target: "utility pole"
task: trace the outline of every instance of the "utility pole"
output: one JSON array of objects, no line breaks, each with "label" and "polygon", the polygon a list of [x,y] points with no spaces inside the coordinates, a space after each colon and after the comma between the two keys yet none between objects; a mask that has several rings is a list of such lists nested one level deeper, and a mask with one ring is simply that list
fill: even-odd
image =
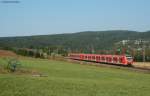
[{"label": "utility pole", "polygon": [[95,52],[94,47],[95,46],[91,45],[91,53],[94,54]]},{"label": "utility pole", "polygon": [[142,52],[143,50],[142,54],[143,52],[143,62],[147,61],[145,59],[145,45],[143,45]]},{"label": "utility pole", "polygon": [[142,39],[141,41],[141,46],[142,44],[141,48],[142,46],[142,50],[143,62],[147,61],[145,59],[145,46],[146,48],[145,43]]}]

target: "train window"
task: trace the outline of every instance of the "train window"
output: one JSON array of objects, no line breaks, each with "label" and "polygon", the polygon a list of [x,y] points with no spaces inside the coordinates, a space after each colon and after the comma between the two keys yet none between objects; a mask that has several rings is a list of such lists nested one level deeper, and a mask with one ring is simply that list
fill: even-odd
[{"label": "train window", "polygon": [[87,59],[87,56],[84,57]]},{"label": "train window", "polygon": [[120,64],[121,63],[123,62],[123,58],[121,56],[119,59]]},{"label": "train window", "polygon": [[109,61],[109,57],[106,57],[106,60]]},{"label": "train window", "polygon": [[101,57],[99,55],[99,60],[101,60]]},{"label": "train window", "polygon": [[112,60],[111,56],[110,58],[109,56],[109,62],[113,61]]},{"label": "train window", "polygon": [[105,57],[102,57],[102,60],[105,60]]},{"label": "train window", "polygon": [[100,60],[101,59],[97,56],[96,55],[96,60]]},{"label": "train window", "polygon": [[92,56],[92,59],[95,59],[95,56]]},{"label": "train window", "polygon": [[113,61],[117,62],[117,57],[113,57]]},{"label": "train window", "polygon": [[132,61],[133,59],[133,57],[131,56],[126,56],[126,57],[128,61]]}]

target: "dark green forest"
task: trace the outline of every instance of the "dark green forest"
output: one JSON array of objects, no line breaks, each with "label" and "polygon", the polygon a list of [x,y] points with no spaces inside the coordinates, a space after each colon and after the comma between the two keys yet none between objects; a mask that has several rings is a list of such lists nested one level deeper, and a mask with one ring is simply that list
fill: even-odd
[{"label": "dark green forest", "polygon": [[141,32],[122,30],[114,30],[112,31],[89,31],[73,33],[64,34],[46,35],[31,36],[13,37],[1,37],[0,40],[0,48],[3,49],[17,49],[21,48],[21,49],[25,48],[30,49],[42,49],[42,53],[43,52],[47,50],[51,55],[51,53],[55,53],[59,54],[64,53],[66,54],[70,52],[94,53],[102,53],[106,54],[106,53],[107,49],[111,54],[114,52],[115,44],[116,43],[122,40],[139,40],[139,39],[143,40],[150,41],[150,31],[145,32]]}]

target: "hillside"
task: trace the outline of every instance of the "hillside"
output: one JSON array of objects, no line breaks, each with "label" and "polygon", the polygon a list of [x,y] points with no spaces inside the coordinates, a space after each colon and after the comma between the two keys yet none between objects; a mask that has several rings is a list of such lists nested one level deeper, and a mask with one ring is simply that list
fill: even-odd
[{"label": "hillside", "polygon": [[67,50],[87,50],[87,51],[92,49],[97,50],[104,49],[108,49],[112,48],[113,44],[122,40],[131,39],[131,40],[135,39],[139,39],[150,40],[150,31],[146,32],[127,31],[120,30],[112,31],[90,31],[74,33],[66,34],[48,35],[31,36],[17,37],[1,37],[0,40],[0,47],[18,47],[23,48],[23,47],[27,48],[31,48],[44,47],[42,46],[47,47],[51,46],[55,47],[59,47],[63,48]]}]

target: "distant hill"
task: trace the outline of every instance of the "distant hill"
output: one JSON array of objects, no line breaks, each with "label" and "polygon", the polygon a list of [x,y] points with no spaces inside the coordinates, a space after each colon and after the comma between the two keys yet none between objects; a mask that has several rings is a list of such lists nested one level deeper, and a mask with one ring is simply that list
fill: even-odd
[{"label": "distant hill", "polygon": [[122,40],[130,39],[132,40],[137,39],[150,40],[150,31],[144,32],[129,31],[123,30],[115,30],[111,31],[89,31],[74,33],[66,34],[48,35],[31,36],[15,37],[1,37],[0,40],[0,47],[13,47],[26,48],[30,48],[45,47],[50,46],[61,47],[68,50],[90,50],[92,49],[97,50],[108,49],[112,48],[113,44]]}]

